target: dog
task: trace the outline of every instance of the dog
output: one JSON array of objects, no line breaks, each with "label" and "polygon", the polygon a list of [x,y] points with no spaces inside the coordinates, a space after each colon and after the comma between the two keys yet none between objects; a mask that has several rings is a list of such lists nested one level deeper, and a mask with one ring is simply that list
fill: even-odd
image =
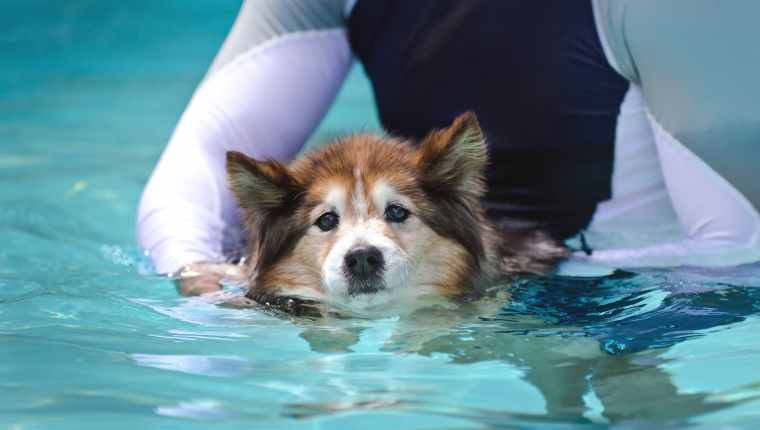
[{"label": "dog", "polygon": [[566,249],[541,231],[512,232],[499,228],[486,217],[481,201],[486,189],[484,174],[488,161],[485,138],[475,114],[468,112],[457,117],[449,127],[432,131],[418,143],[387,136],[359,134],[342,137],[286,165],[274,160],[257,160],[235,151],[227,152],[227,169],[229,185],[243,212],[245,224],[250,234],[245,276],[249,287],[247,298],[262,304],[293,304],[295,300],[362,307],[383,306],[391,302],[411,302],[424,296],[458,300],[476,297],[482,286],[506,275],[521,273],[544,274],[553,270],[557,262],[568,254]]}]

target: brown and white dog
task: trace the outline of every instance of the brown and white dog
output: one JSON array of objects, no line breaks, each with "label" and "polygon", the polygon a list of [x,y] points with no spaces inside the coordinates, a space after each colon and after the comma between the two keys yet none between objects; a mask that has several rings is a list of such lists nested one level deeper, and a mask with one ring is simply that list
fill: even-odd
[{"label": "brown and white dog", "polygon": [[425,294],[453,298],[472,297],[482,284],[506,274],[519,272],[544,273],[552,270],[556,262],[565,255],[565,250],[540,232],[510,233],[498,229],[486,219],[480,201],[485,191],[484,173],[487,163],[487,149],[483,134],[474,114],[466,113],[456,118],[449,128],[432,131],[419,145],[393,138],[364,134],[344,137],[287,165],[271,160],[259,161],[238,152],[227,153],[228,181],[245,214],[245,221],[251,235],[246,272],[250,288],[247,297],[261,303],[277,303],[283,297],[363,307],[398,301],[407,302]]}]

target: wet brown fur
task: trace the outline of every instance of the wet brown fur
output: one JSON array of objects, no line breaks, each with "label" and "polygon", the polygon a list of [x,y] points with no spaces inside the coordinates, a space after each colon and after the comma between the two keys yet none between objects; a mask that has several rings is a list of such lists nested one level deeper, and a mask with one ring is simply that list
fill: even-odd
[{"label": "wet brown fur", "polygon": [[[567,252],[542,232],[509,232],[496,227],[486,219],[480,201],[485,191],[483,172],[488,161],[483,135],[474,114],[467,112],[456,119],[449,128],[432,131],[416,148],[412,143],[392,138],[366,134],[344,137],[295,161],[288,166],[273,160],[258,161],[236,152],[227,153],[227,166],[230,185],[246,216],[246,223],[251,233],[250,241],[249,276],[251,286],[248,297],[260,302],[268,302],[294,288],[320,289],[320,260],[332,245],[328,235],[327,246],[299,242],[313,223],[309,216],[331,186],[339,184],[353,194],[356,184],[355,172],[360,172],[362,185],[369,191],[378,180],[385,181],[417,205],[415,215],[436,234],[428,243],[414,243],[433,261],[446,261],[432,271],[438,278],[424,281],[433,284],[440,294],[453,297],[471,295],[479,281],[511,273],[547,273]],[[388,227],[387,236],[394,238],[395,232]]]}]

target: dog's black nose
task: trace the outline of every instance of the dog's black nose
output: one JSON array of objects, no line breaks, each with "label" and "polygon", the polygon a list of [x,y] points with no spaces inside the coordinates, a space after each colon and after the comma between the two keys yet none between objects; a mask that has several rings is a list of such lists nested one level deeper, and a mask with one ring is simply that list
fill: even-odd
[{"label": "dog's black nose", "polygon": [[377,248],[373,246],[359,246],[351,249],[346,255],[344,259],[344,263],[347,274],[352,278],[356,280],[367,280],[377,276],[384,268],[384,259],[381,251]]}]

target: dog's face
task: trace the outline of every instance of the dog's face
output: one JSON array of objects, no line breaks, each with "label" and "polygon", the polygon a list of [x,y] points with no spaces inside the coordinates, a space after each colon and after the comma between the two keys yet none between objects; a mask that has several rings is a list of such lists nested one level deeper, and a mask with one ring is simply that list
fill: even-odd
[{"label": "dog's face", "polygon": [[482,173],[486,163],[486,147],[474,114],[464,114],[448,128],[431,133],[417,148],[398,140],[369,135],[350,136],[311,153],[288,166],[272,161],[257,161],[235,152],[228,153],[228,171],[231,187],[246,215],[246,221],[252,233],[252,259],[256,261],[252,277],[253,297],[279,295],[305,297],[331,302],[379,303],[389,298],[405,298],[426,294],[456,295],[462,293],[476,275],[485,252],[482,235],[482,218],[479,201],[484,189]]}]

